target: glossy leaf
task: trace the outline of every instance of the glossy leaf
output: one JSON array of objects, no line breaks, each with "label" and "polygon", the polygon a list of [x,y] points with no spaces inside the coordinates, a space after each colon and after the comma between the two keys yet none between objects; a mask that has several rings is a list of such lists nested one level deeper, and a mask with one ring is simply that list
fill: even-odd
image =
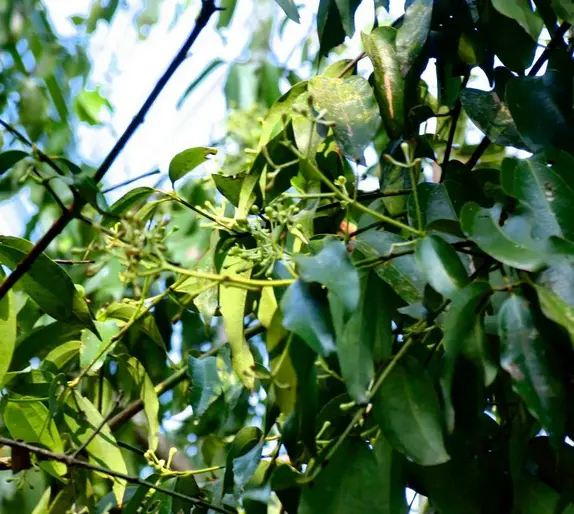
[{"label": "glossy leaf", "polygon": [[[15,296],[10,290],[7,295],[0,300],[0,382],[1,384],[6,373],[9,369],[16,342],[17,332],[17,315],[15,301]],[[3,279],[3,275],[0,271],[0,280]]]},{"label": "glossy leaf", "polygon": [[421,240],[417,243],[416,254],[416,259],[428,282],[435,290],[447,298],[451,298],[458,291],[468,283],[468,274],[455,249],[438,236],[431,235]]},{"label": "glossy leaf", "polygon": [[433,4],[432,0],[414,0],[408,7],[405,13],[403,22],[396,34],[396,54],[400,64],[402,75],[406,76],[422,49],[426,41],[429,32],[432,15]]},{"label": "glossy leaf", "polygon": [[[95,327],[85,298],[74,285],[68,274],[45,254],[41,254],[20,281],[25,291],[38,305],[43,311],[58,320],[72,324],[79,324],[93,331]],[[13,270],[17,265],[33,247],[32,243],[23,239],[6,236],[0,236],[0,262]]]},{"label": "glossy leaf", "polygon": [[[38,444],[56,453],[63,453],[64,447],[55,423],[49,411],[43,404],[38,401],[20,403],[8,402],[3,412],[3,419],[6,426],[12,437],[17,440],[22,440],[31,444]],[[65,464],[58,462],[49,462],[40,462],[40,467],[57,478],[63,477],[67,473],[67,468]]]},{"label": "glossy leaf", "polygon": [[[101,426],[103,420],[102,416],[88,399],[73,391],[73,398],[70,396],[66,403],[64,419],[70,430],[73,443],[79,446],[90,437],[90,441],[86,448],[91,463],[110,469],[119,473],[127,474],[127,469],[122,454],[108,425],[104,424],[96,436],[92,438],[93,431]],[[121,504],[126,486],[126,481],[119,479],[113,479],[113,490],[117,501]]]},{"label": "glossy leaf", "polygon": [[[416,303],[422,299],[425,281],[413,256],[409,254],[386,260],[382,259],[380,264],[374,263],[373,268],[379,277],[389,284],[398,295],[409,303]],[[357,237],[356,249],[366,258],[373,259],[387,257],[394,253],[400,253],[405,251],[404,245],[407,241],[394,233],[379,231],[368,231]]]},{"label": "glossy leaf", "polygon": [[18,150],[12,150],[0,153],[0,175],[1,175],[9,170],[17,163],[28,156],[29,154],[25,152]]},{"label": "glossy leaf", "polygon": [[333,130],[337,141],[340,145],[344,154],[360,162],[364,150],[374,136],[380,123],[380,119],[372,89],[364,78],[357,76],[352,76],[341,79],[318,76],[311,79],[309,83],[309,93],[313,98],[315,109],[319,111],[326,110],[325,120],[335,123]]},{"label": "glossy leaf", "polygon": [[78,356],[80,352],[81,345],[81,341],[69,341],[58,346],[47,355],[41,365],[41,369],[45,369],[52,372],[60,370],[67,365],[70,361]]},{"label": "glossy leaf", "polygon": [[194,147],[196,148],[191,148],[177,154],[171,161],[169,167],[169,177],[172,184],[186,175],[204,162],[208,160],[209,156],[217,154],[217,149],[205,147]]},{"label": "glossy leaf", "polygon": [[313,485],[304,487],[299,508],[299,514],[314,514],[318,512],[327,512],[340,514],[354,512],[367,512],[377,514],[390,514],[388,503],[389,498],[385,494],[386,490],[384,486],[386,477],[380,472],[374,452],[361,440],[348,438],[344,441],[318,476]]},{"label": "glossy leaf", "polygon": [[483,208],[473,202],[465,204],[461,212],[461,226],[465,234],[479,246],[484,252],[506,264],[527,271],[534,271],[540,269],[548,258],[540,244],[532,239],[530,235],[530,224],[528,220],[517,216],[510,218],[501,228],[496,219],[494,210]]},{"label": "glossy leaf", "polygon": [[515,124],[509,109],[506,104],[502,102],[495,91],[488,92],[470,88],[465,88],[460,94],[460,98],[464,109],[475,125],[492,141],[498,144],[503,145],[513,146],[517,148],[526,148]]},{"label": "glossy leaf", "polygon": [[260,457],[263,445],[262,431],[255,427],[245,427],[236,434],[231,444],[227,458],[227,463],[224,481],[224,488],[230,491],[233,485],[242,488],[248,481],[251,476],[255,471]]},{"label": "glossy leaf", "polygon": [[363,46],[373,65],[375,88],[384,124],[391,138],[398,138],[402,131],[405,123],[404,92],[404,86],[400,62],[395,49],[396,30],[389,27],[380,27],[375,29],[368,35],[363,33],[362,38]]},{"label": "glossy leaf", "polygon": [[[220,290],[220,307],[223,318],[223,322],[231,350],[232,366],[244,385],[249,389],[253,389],[255,384],[254,359],[244,336],[244,321],[248,290],[235,287],[228,287],[222,286]],[[243,271],[247,265],[242,259],[228,254],[224,260],[223,267],[228,274],[249,278],[252,270]]]},{"label": "glossy leaf", "polygon": [[337,5],[335,0],[320,0],[317,15],[317,32],[319,39],[321,55],[327,55],[331,49],[342,43],[345,39],[346,35],[341,19]]},{"label": "glossy leaf", "polygon": [[543,239],[553,235],[563,237],[574,242],[574,228],[571,223],[574,212],[574,181],[571,177],[568,169],[557,165],[550,167],[535,159],[520,160],[511,173],[501,173],[501,184],[506,193],[518,199],[519,203],[531,214],[534,225],[533,237]]},{"label": "glossy leaf", "polygon": [[341,242],[332,241],[326,244],[316,256],[298,256],[296,260],[300,278],[308,282],[317,282],[327,287],[329,294],[335,295],[348,311],[354,311],[358,305],[360,293],[359,275],[356,269],[351,263],[346,246]]},{"label": "glossy leaf", "polygon": [[421,465],[429,466],[444,463],[450,459],[444,445],[443,433],[440,410],[437,396],[433,385],[425,369],[416,359],[408,357],[398,363],[385,380],[373,399],[373,414],[383,433],[396,450],[404,454]]},{"label": "glossy leaf", "polygon": [[188,371],[191,380],[190,403],[196,416],[201,417],[207,410],[220,396],[223,392],[223,385],[220,380],[217,368],[217,359],[212,356],[200,359],[190,356],[188,359]]},{"label": "glossy leaf", "polygon": [[511,293],[501,308],[499,314],[499,333],[501,340],[501,365],[511,377],[514,389],[522,398],[530,411],[553,437],[561,438],[564,430],[564,408],[565,392],[557,371],[557,364],[548,341],[544,340],[536,324],[529,305],[524,298]]},{"label": "glossy leaf", "polygon": [[288,288],[281,300],[281,310],[283,314],[283,326],[288,330],[293,332],[303,339],[317,354],[328,355],[336,350],[332,323],[327,303],[313,292],[312,287],[304,281],[298,279]]}]

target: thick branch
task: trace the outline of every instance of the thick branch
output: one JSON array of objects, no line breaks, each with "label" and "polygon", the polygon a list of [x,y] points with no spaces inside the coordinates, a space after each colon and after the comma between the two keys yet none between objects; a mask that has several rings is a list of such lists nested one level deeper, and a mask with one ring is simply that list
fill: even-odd
[{"label": "thick branch", "polygon": [[[217,11],[213,0],[202,0],[202,7],[192,32],[182,47],[156,85],[132,121],[99,167],[94,176],[95,182],[100,182],[117,158],[138,127],[144,120],[146,115],[159,95],[174,73],[186,57],[191,47],[203,29],[207,24],[212,14]],[[76,198],[75,203],[64,212],[4,281],[0,286],[0,298],[1,300],[16,283],[32,266],[39,257],[65,228],[86,203],[82,199]]]},{"label": "thick branch", "polygon": [[51,460],[63,463],[69,467],[74,467],[86,469],[104,474],[108,476],[120,479],[130,483],[149,488],[167,495],[184,500],[195,505],[205,507],[224,514],[228,514],[233,511],[222,508],[200,499],[196,498],[158,486],[153,483],[143,480],[136,476],[133,476],[118,472],[99,466],[90,463],[65,454],[58,454],[48,450],[22,442],[2,437],[0,437],[0,444],[14,448],[25,450],[38,456],[46,460]]}]

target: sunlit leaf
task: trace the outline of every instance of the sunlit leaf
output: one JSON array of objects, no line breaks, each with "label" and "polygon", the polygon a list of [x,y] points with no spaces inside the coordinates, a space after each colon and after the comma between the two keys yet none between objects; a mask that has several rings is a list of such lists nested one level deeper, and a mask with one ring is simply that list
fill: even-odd
[{"label": "sunlit leaf", "polygon": [[115,343],[113,339],[119,331],[117,324],[114,320],[109,320],[104,322],[95,322],[100,337],[98,337],[88,330],[83,330],[82,335],[80,353],[80,366],[84,369],[90,366],[89,374],[95,374],[100,369],[109,353],[113,350]]},{"label": "sunlit leaf", "polygon": [[191,148],[179,153],[174,157],[172,159],[169,166],[169,177],[172,184],[183,177],[201,164],[208,160],[208,156],[217,154],[217,149],[205,147],[197,147],[195,148]]},{"label": "sunlit leaf", "polygon": [[86,122],[91,125],[97,125],[102,123],[101,116],[101,112],[103,108],[107,108],[110,111],[114,110],[111,104],[104,96],[103,97],[98,87],[94,91],[87,90],[81,91],[76,97],[74,101],[74,109],[80,120]]},{"label": "sunlit leaf", "polygon": [[[14,294],[10,291],[0,301],[0,384],[9,368],[16,343],[17,329],[17,317]],[[4,277],[0,270],[0,280]]]}]

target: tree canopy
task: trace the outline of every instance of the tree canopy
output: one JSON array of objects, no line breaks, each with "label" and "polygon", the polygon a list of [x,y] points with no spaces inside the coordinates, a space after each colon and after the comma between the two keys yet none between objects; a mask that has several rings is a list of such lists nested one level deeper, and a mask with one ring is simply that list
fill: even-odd
[{"label": "tree canopy", "polygon": [[[0,233],[0,511],[30,514],[92,513],[403,514],[407,513],[574,514],[574,77],[573,0],[405,0],[403,14],[392,20],[389,0],[320,0],[314,8],[289,0],[147,2],[133,20],[141,38],[147,37],[165,6],[197,15],[177,55],[165,57],[165,71],[101,163],[83,163],[78,147],[81,126],[104,126],[102,111],[113,107],[102,89],[90,83],[89,41],[99,26],[111,24],[129,2],[93,0],[85,16],[74,16],[75,37],[63,37],[53,27],[47,2],[0,0],[0,202],[28,195],[35,209],[20,237]],[[176,103],[184,106],[214,70],[225,69],[225,137],[174,154],[168,168],[119,184],[108,173],[180,65],[200,53],[210,59]],[[225,35],[243,5],[258,12],[242,59],[228,63],[201,41],[210,30]],[[302,10],[313,10],[313,33],[297,43],[281,40],[290,24],[303,23]],[[291,46],[299,64],[282,64],[273,51],[278,41]],[[369,5],[369,26],[355,27],[357,10]],[[350,41],[360,41],[362,51],[346,58]],[[136,184],[143,177],[158,179],[154,187]],[[219,170],[201,173],[216,160]]]}]

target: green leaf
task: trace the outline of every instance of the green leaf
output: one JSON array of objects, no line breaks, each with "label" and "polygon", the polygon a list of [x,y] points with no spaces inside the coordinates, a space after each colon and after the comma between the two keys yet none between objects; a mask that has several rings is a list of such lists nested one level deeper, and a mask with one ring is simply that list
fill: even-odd
[{"label": "green leaf", "polygon": [[321,76],[316,76],[309,81],[309,93],[313,98],[315,108],[319,111],[326,110],[325,120],[336,123],[333,129],[336,140],[340,145],[344,154],[358,161],[362,160],[363,151],[371,142],[378,128],[380,121],[376,101],[371,88],[364,78],[357,76],[352,76],[340,79]]},{"label": "green leaf", "polygon": [[[183,104],[188,96],[194,91],[196,87],[200,85],[207,76],[220,66],[226,62],[218,58],[211,61],[200,74],[188,87],[181,96],[178,101],[176,106],[179,110]],[[220,17],[221,20],[221,14]]]},{"label": "green leaf", "polygon": [[535,271],[544,266],[547,256],[539,244],[530,237],[530,223],[527,219],[517,216],[510,217],[502,228],[498,223],[493,209],[486,209],[473,202],[466,203],[461,212],[461,226],[464,233],[486,253],[507,265],[527,271]]},{"label": "green leaf", "polygon": [[5,151],[7,152],[0,153],[0,175],[11,169],[13,166],[21,160],[29,156],[29,154],[25,152],[18,150]]},{"label": "green leaf", "polygon": [[57,372],[69,363],[74,358],[79,355],[81,345],[81,341],[69,341],[58,346],[48,354],[42,363],[40,369],[44,369],[53,372]]},{"label": "green leaf", "polygon": [[555,264],[542,271],[537,278],[534,286],[537,293],[541,308],[543,312],[548,318],[561,325],[569,332],[572,343],[574,344],[574,268],[569,264]]},{"label": "green leaf", "polygon": [[450,459],[444,445],[443,433],[439,403],[433,384],[424,367],[415,358],[407,357],[401,360],[390,373],[373,399],[373,414],[383,433],[396,450],[404,454],[417,463],[426,466],[441,464]]},{"label": "green leaf", "polygon": [[295,259],[301,279],[308,282],[317,282],[327,287],[328,291],[339,299],[348,311],[354,311],[358,305],[360,294],[360,285],[358,272],[351,262],[345,243],[338,241],[331,241],[325,245],[317,255],[311,256],[298,255]]},{"label": "green leaf", "polygon": [[247,173],[242,173],[232,176],[223,175],[218,173],[218,174],[211,174],[217,189],[232,205],[236,207],[239,205],[240,195],[243,183]]},{"label": "green leaf", "polygon": [[173,185],[176,181],[180,179],[190,172],[198,166],[208,160],[208,156],[217,154],[218,150],[216,148],[204,147],[194,147],[179,153],[174,157],[172,159],[169,166],[169,178]]},{"label": "green leaf", "polygon": [[[16,343],[17,329],[17,316],[14,293],[9,291],[0,301],[0,382],[1,384],[7,371],[9,370]],[[0,269],[0,280],[4,277]]]},{"label": "green leaf", "polygon": [[566,400],[564,387],[559,377],[558,366],[552,351],[551,342],[544,338],[537,327],[529,305],[524,298],[511,294],[504,302],[499,312],[499,334],[501,341],[501,365],[510,375],[515,391],[521,396],[529,410],[552,436],[562,439],[565,423],[564,405]]},{"label": "green leaf", "polygon": [[[454,189],[452,181],[447,180],[444,184],[431,183],[427,182],[418,184],[417,188],[420,208],[424,228],[431,229],[452,234],[457,233],[461,235],[456,206],[456,195],[449,192],[449,188]],[[412,194],[408,202],[408,209],[409,221],[413,227],[416,219],[416,211]]]},{"label": "green leaf", "polygon": [[158,418],[159,406],[159,400],[153,384],[142,364],[134,356],[120,361],[123,366],[125,366],[133,381],[139,397],[143,403],[145,416],[147,420],[148,440],[148,448],[152,451],[156,451],[158,446],[160,426]]},{"label": "green leaf", "polygon": [[[571,100],[569,105],[567,91],[563,92],[552,87],[550,71],[543,77],[514,77],[508,80],[506,88],[505,98],[515,123],[522,138],[532,152],[538,151],[552,147],[571,151],[571,144],[574,139],[574,123],[571,110]],[[560,69],[554,73],[561,74]],[[537,116],[531,116],[534,111]]]},{"label": "green leaf", "polygon": [[320,0],[317,15],[317,30],[320,46],[320,54],[324,56],[328,55],[329,51],[333,48],[344,42],[346,35],[335,0]]},{"label": "green leaf", "polygon": [[361,0],[335,0],[335,1],[343,29],[348,37],[352,37],[355,31],[355,26],[354,19],[356,10],[361,2]]},{"label": "green leaf", "polygon": [[288,18],[297,23],[300,23],[300,19],[297,7],[294,0],[275,0],[279,6],[285,13]]},{"label": "green leaf", "polygon": [[347,438],[340,446],[313,483],[303,489],[298,514],[331,513],[335,514],[358,513],[391,514],[388,506],[389,498],[385,493],[389,490],[385,487],[388,477],[381,472],[374,452],[368,448],[367,444],[357,439]]},{"label": "green leaf", "polygon": [[544,239],[552,235],[560,236],[574,242],[574,227],[572,223],[574,216],[574,181],[571,176],[571,170],[557,165],[550,167],[536,159],[532,158],[519,161],[516,167],[509,173],[501,173],[501,184],[506,193],[518,199],[523,208],[528,211],[534,224],[533,237],[537,239]]},{"label": "green leaf", "polygon": [[552,6],[556,12],[557,15],[565,21],[570,23],[574,23],[574,6],[570,0],[552,0]]},{"label": "green leaf", "polygon": [[283,326],[303,339],[316,353],[326,356],[332,353],[336,350],[333,328],[328,306],[325,300],[319,297],[314,292],[311,285],[298,278],[285,292],[281,300],[281,310],[283,314]]},{"label": "green leaf", "polygon": [[262,431],[256,427],[243,427],[235,436],[231,444],[227,458],[227,464],[224,479],[224,491],[231,491],[233,485],[241,489],[249,480],[255,471],[259,462],[264,441]]},{"label": "green leaf", "polygon": [[201,417],[207,410],[223,393],[223,386],[218,373],[216,357],[211,356],[201,359],[190,356],[188,358],[188,370],[191,380],[191,387],[189,400],[194,412],[194,416]]},{"label": "green leaf", "polygon": [[527,0],[492,0],[492,5],[502,14],[517,21],[520,26],[531,36],[534,41],[538,41],[538,38],[543,25],[543,23],[538,12],[533,12],[530,2]]},{"label": "green leaf", "polygon": [[392,337],[391,317],[393,306],[393,293],[387,285],[380,281],[374,272],[370,271],[364,275],[361,281],[362,285],[361,301],[345,325],[336,342],[338,360],[349,395],[356,403],[363,404],[367,399],[366,394],[370,383],[374,375],[374,363],[391,356],[393,336]]},{"label": "green leaf", "polygon": [[307,81],[303,81],[296,84],[278,99],[275,102],[271,107],[266,117],[261,130],[261,135],[259,141],[259,148],[265,145],[282,132],[284,126],[283,117],[292,115],[292,106],[300,95],[307,91]]},{"label": "green leaf", "polygon": [[438,236],[432,235],[418,241],[416,249],[416,259],[428,282],[436,291],[447,298],[451,298],[457,292],[469,282],[468,274],[455,249]]},{"label": "green leaf", "polygon": [[237,0],[221,0],[218,6],[222,8],[219,14],[217,25],[218,30],[228,27],[231,21],[237,5]]},{"label": "green leaf", "polygon": [[[402,298],[409,303],[416,303],[422,300],[425,281],[413,255],[404,255],[386,260],[382,260],[380,264],[375,264],[374,269],[378,276],[382,279]],[[355,249],[369,259],[388,256],[405,251],[404,245],[409,241],[393,233],[382,231],[368,231],[357,236]]]},{"label": "green leaf", "polygon": [[399,61],[403,77],[407,75],[414,62],[420,53],[427,39],[429,32],[432,15],[433,4],[433,0],[414,0],[408,7],[405,12],[403,22],[396,34],[396,54]]},{"label": "green leaf", "polygon": [[466,87],[460,94],[460,99],[464,109],[472,121],[489,139],[497,144],[519,148],[523,149],[527,148],[520,135],[507,105],[503,103],[495,91],[488,92]]},{"label": "green leaf", "polygon": [[[38,401],[30,401],[21,403],[11,402],[7,403],[3,412],[3,419],[6,426],[12,437],[17,440],[21,440],[33,444],[38,444],[56,453],[62,454],[64,450],[63,444],[53,419],[49,411],[43,404]],[[59,462],[49,461],[44,461],[39,464],[42,469],[57,478],[63,477],[67,472],[67,468],[65,464]]]},{"label": "green leaf", "polygon": [[[223,322],[231,350],[232,366],[242,382],[248,389],[253,390],[255,383],[255,362],[245,338],[244,331],[244,321],[248,290],[235,287],[221,286],[220,291],[220,308],[223,318]],[[227,254],[222,267],[228,275],[237,275],[247,278],[251,277],[251,267],[245,271],[246,263],[241,258]]]},{"label": "green leaf", "polygon": [[[44,254],[41,254],[20,281],[25,291],[38,305],[43,311],[57,320],[72,324],[79,324],[93,331],[96,330],[85,298],[75,286],[67,273],[57,264]],[[13,270],[31,250],[33,246],[31,242],[16,237],[0,236],[0,262]]]},{"label": "green leaf", "polygon": [[116,322],[112,320],[102,322],[95,322],[96,328],[101,337],[98,337],[90,331],[84,330],[82,333],[80,355],[80,365],[82,369],[91,366],[88,374],[95,375],[103,364],[108,354],[112,351],[115,346],[115,342],[111,344],[112,338],[115,337],[119,330]]},{"label": "green leaf", "polygon": [[[118,217],[122,217],[133,209],[141,204],[151,196],[155,192],[153,188],[147,187],[139,187],[129,191],[115,202],[111,206],[107,211],[108,213]],[[106,227],[111,226],[118,221],[116,218],[108,217],[104,217],[102,224]]]},{"label": "green leaf", "polygon": [[405,122],[404,91],[404,83],[399,60],[395,50],[396,30],[390,27],[378,27],[369,34],[362,33],[362,41],[364,49],[373,64],[375,89],[384,124],[391,138],[395,139],[401,135]]},{"label": "green leaf", "polygon": [[[106,320],[111,318],[127,322],[131,321],[135,317],[140,313],[141,307],[136,303],[126,303],[130,300],[124,300],[124,302],[114,302],[107,307],[104,313],[98,314],[98,319]],[[162,349],[167,351],[163,339],[154,317],[151,313],[144,316],[134,323],[133,327],[144,333]]]},{"label": "green leaf", "polygon": [[[104,424],[96,436],[92,438],[94,430],[102,426],[103,418],[92,403],[87,399],[74,391],[67,401],[64,416],[65,421],[69,428],[72,440],[77,446],[81,446],[90,437],[90,441],[86,448],[89,456],[89,460],[92,464],[104,467],[123,474],[127,474],[127,469],[122,454],[114,437],[108,425]],[[119,504],[121,504],[126,486],[126,481],[119,479],[114,479],[112,488]],[[105,479],[109,476],[101,474]]]},{"label": "green leaf", "polygon": [[101,123],[101,119],[100,117],[101,111],[104,107],[113,112],[113,107],[109,101],[101,95],[99,87],[92,91],[88,90],[81,91],[74,99],[74,109],[81,122],[86,122],[91,125],[97,125]]}]

